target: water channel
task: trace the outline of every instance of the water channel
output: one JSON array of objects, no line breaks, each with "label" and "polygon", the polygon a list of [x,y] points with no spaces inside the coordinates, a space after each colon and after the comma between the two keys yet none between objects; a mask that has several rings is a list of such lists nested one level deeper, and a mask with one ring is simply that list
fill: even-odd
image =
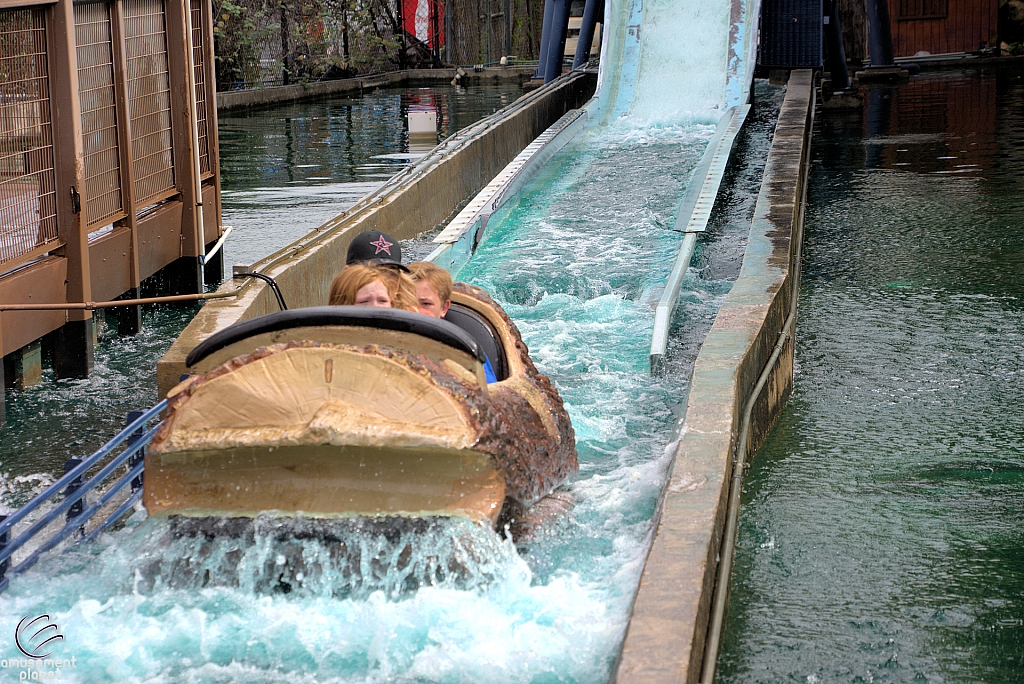
[{"label": "water channel", "polygon": [[[223,562],[231,539],[205,546],[169,536],[165,521],[140,519],[88,549],[36,566],[0,597],[4,616],[45,609],[59,612],[79,656],[81,681],[315,681],[592,682],[607,680],[623,636],[651,534],[651,520],[668,465],[666,454],[685,396],[689,368],[720,304],[736,275],[783,91],[759,83],[756,104],[723,184],[723,195],[686,282],[670,350],[669,373],[655,381],[648,376],[647,359],[654,308],[682,236],[672,230],[676,205],[714,127],[706,122],[674,124],[624,121],[585,133],[544,168],[489,233],[478,254],[459,277],[489,289],[517,322],[541,372],[550,375],[566,402],[575,427],[582,468],[563,493],[572,503],[518,546],[456,521],[433,527],[417,538],[413,564],[453,551],[469,577],[458,581],[434,576],[409,592],[409,574],[363,572],[358,582],[344,572],[294,579],[286,595],[252,578],[277,562],[271,537],[260,537],[230,569]],[[257,210],[269,212],[245,228],[257,237],[272,217],[292,221],[273,194],[295,174],[314,173],[331,195],[322,159],[306,157],[310,171],[295,171],[285,143],[277,155],[251,163],[255,174],[273,175],[265,196],[248,189],[225,197],[244,202],[249,192]],[[134,361],[142,378],[166,343],[154,343]],[[311,540],[299,550],[304,558],[321,558],[328,550]],[[181,571],[202,577],[207,570],[225,581],[190,583]],[[370,539],[354,540],[363,558],[378,553]],[[165,313],[172,331],[189,315]],[[139,394],[128,381],[120,386],[125,395]],[[335,200],[316,196],[314,207]],[[296,130],[315,128],[299,120]],[[56,446],[50,459],[64,456]]]},{"label": "water channel", "polygon": [[820,112],[814,137],[797,338],[795,390],[774,430],[755,457],[744,487],[740,536],[720,672],[722,682],[1019,682],[1024,674],[1024,311],[1024,79],[1020,71],[920,75],[896,90],[874,90],[863,113]]}]

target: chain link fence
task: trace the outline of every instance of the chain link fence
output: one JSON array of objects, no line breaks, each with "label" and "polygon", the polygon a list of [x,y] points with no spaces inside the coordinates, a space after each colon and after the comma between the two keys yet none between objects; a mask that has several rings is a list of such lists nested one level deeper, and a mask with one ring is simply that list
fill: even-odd
[{"label": "chain link fence", "polygon": [[492,63],[509,54],[523,60],[537,60],[545,0],[345,0],[213,0],[213,13],[218,91],[261,88],[358,76],[405,68]]}]

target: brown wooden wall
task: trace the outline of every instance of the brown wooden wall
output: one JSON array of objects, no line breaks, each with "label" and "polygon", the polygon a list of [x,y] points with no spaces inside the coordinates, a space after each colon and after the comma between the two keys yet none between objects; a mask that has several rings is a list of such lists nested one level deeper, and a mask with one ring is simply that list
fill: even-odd
[{"label": "brown wooden wall", "polygon": [[[997,46],[997,28],[998,0],[889,0],[889,6],[894,52],[895,57],[910,57],[921,51],[937,54],[974,51],[987,47]],[[934,15],[945,13],[945,18],[904,18],[922,14]]]},{"label": "brown wooden wall", "polygon": [[[104,301],[140,286],[142,280],[181,257],[196,257],[221,235],[211,0],[0,0],[0,179],[0,304]],[[7,312],[0,316],[0,355],[9,354],[70,321],[87,321],[91,312],[76,310],[65,312]],[[187,18],[191,18],[204,232],[199,235],[187,54]]]}]

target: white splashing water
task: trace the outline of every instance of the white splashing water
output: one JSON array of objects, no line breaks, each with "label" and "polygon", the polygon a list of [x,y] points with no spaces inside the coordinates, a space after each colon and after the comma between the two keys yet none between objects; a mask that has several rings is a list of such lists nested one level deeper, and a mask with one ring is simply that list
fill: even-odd
[{"label": "white splashing water", "polygon": [[653,125],[689,122],[714,124],[722,114],[726,96],[726,75],[731,6],[729,2],[708,2],[704,0],[645,0],[638,75],[631,114],[638,122]]},{"label": "white splashing water", "polygon": [[[166,520],[137,521],[96,544],[37,566],[0,595],[0,634],[11,634],[22,614],[50,613],[64,632],[63,654],[76,656],[76,668],[63,670],[62,679],[81,682],[596,682],[608,679],[624,634],[651,535],[651,521],[670,461],[673,426],[686,378],[650,379],[646,363],[655,306],[681,239],[672,229],[676,206],[717,120],[710,98],[712,77],[681,94],[664,90],[677,64],[659,52],[679,9],[689,20],[679,54],[694,40],[720,35],[723,46],[704,62],[723,81],[727,26],[716,13],[697,11],[697,4],[663,1],[645,7],[643,56],[632,113],[612,126],[588,130],[556,159],[489,225],[489,236],[461,277],[490,290],[518,324],[540,370],[551,377],[565,401],[576,431],[581,471],[566,487],[576,506],[542,524],[521,550],[489,531],[454,520],[386,545],[378,533],[348,530],[343,545],[358,557],[339,557],[330,542],[277,540],[261,526],[251,537],[176,537],[174,525]],[[715,311],[724,296],[717,283],[705,283],[692,306]]]}]

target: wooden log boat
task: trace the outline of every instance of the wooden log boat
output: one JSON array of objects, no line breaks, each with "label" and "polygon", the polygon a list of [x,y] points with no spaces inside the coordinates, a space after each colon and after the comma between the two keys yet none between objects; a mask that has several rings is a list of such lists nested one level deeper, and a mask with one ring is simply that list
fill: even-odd
[{"label": "wooden log boat", "polygon": [[[547,377],[539,374],[515,325],[487,293],[459,283],[446,321],[395,309],[330,306],[284,311],[240,322],[214,335],[195,348],[186,361],[193,374],[169,392],[167,415],[147,452],[143,501],[151,516],[252,517],[260,513],[321,518],[360,516],[462,516],[495,525],[504,506],[527,506],[551,492],[578,468],[573,430],[561,400]],[[482,364],[487,359],[499,380],[487,385]]]}]

